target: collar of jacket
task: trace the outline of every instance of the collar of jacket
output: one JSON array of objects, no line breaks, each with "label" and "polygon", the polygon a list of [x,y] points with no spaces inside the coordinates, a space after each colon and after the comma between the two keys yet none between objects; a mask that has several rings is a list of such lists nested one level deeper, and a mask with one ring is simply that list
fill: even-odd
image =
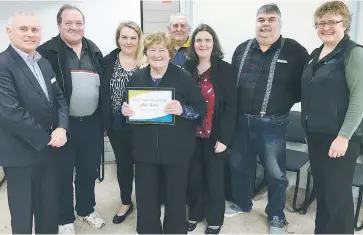
[{"label": "collar of jacket", "polygon": [[[66,49],[63,44],[64,43],[61,38],[59,34],[57,36],[52,38],[50,41],[49,46],[49,50],[52,50],[57,52],[58,54]],[[97,46],[91,41],[83,37],[82,41],[86,43],[86,47],[93,53],[101,53],[101,52]]]},{"label": "collar of jacket", "polygon": [[117,48],[113,50],[112,50],[109,54],[104,57],[105,62],[106,61],[111,61],[109,60],[114,61],[118,58],[117,57],[118,53],[122,50],[118,48]]},{"label": "collar of jacket", "polygon": [[[340,52],[345,49],[346,45],[349,41],[350,40],[350,36],[347,34],[345,34],[345,35],[336,46],[334,50],[332,51],[334,52],[329,54],[335,54]],[[319,55],[324,46],[324,44],[322,44],[318,49]]]},{"label": "collar of jacket", "polygon": [[[211,68],[213,65],[213,67],[218,64],[220,60],[222,60],[221,58],[214,56],[212,56],[210,60],[211,62]],[[198,66],[198,62],[197,60],[189,59],[187,60],[185,65],[189,65],[188,64],[192,67],[193,67],[193,68]]]}]

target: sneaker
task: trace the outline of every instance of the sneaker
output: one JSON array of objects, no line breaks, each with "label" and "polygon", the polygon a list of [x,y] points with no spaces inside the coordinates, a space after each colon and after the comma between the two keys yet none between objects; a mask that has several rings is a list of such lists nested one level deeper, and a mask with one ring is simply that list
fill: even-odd
[{"label": "sneaker", "polygon": [[239,208],[236,204],[235,205],[234,203],[229,206],[225,208],[225,211],[224,216],[228,218],[233,217],[239,214],[244,212],[243,210]]},{"label": "sneaker", "polygon": [[285,230],[284,228],[286,224],[286,222],[282,220],[281,220],[276,216],[275,216],[272,218],[274,219],[269,222],[269,234],[285,234]]},{"label": "sneaker", "polygon": [[75,234],[75,229],[73,223],[69,223],[71,224],[60,225],[59,228],[58,234]]},{"label": "sneaker", "polygon": [[89,224],[91,226],[98,229],[105,225],[105,222],[99,214],[95,211],[94,212],[87,216],[86,217],[78,216],[77,217],[79,220]]}]

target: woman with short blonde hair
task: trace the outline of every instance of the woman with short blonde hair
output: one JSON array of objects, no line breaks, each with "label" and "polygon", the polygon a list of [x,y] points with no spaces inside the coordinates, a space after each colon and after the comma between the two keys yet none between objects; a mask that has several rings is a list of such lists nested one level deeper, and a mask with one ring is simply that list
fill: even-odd
[{"label": "woman with short blonde hair", "polygon": [[355,166],[360,150],[360,141],[363,131],[360,125],[363,117],[363,68],[362,64],[363,58],[363,48],[348,37],[351,21],[351,17],[347,5],[342,1],[328,1],[317,8],[314,17],[314,22],[318,35],[322,42],[321,46],[313,51],[304,69],[302,77],[302,123],[307,136],[310,164],[316,190],[317,208],[315,224],[315,234],[354,234],[354,208],[352,192],[352,185]]}]

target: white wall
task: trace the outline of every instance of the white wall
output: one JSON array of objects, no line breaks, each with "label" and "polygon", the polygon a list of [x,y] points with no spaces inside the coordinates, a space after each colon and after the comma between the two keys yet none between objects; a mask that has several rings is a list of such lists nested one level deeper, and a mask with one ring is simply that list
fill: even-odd
[{"label": "white wall", "polygon": [[320,41],[317,37],[313,24],[313,14],[315,10],[324,0],[306,1],[279,1],[233,0],[222,1],[220,0],[212,0],[208,1],[202,0],[195,0],[193,6],[193,26],[195,27],[200,23],[207,23],[215,29],[218,35],[225,53],[225,57],[226,61],[230,61],[234,50],[238,44],[246,40],[254,37],[255,31],[256,13],[259,7],[264,4],[273,2],[279,5],[282,16],[282,35],[296,40],[304,46],[305,46],[310,53],[316,47],[320,45]]},{"label": "white wall", "polygon": [[[321,42],[316,34],[316,30],[313,26],[313,15],[317,7],[322,4],[326,0],[316,0],[312,1],[302,0],[275,0],[275,1],[261,0],[194,0],[192,6],[192,25],[194,29],[199,23],[206,23],[213,27],[217,34],[222,45],[222,48],[225,53],[225,60],[230,62],[231,58],[236,47],[244,41],[254,37],[255,33],[256,13],[259,7],[265,4],[273,2],[279,6],[282,17],[282,36],[295,39],[307,49],[309,53],[315,48],[320,46]],[[360,9],[358,18],[359,26],[360,43],[363,43],[363,2],[360,2]],[[291,108],[294,110],[300,110],[300,103]],[[190,14],[190,8],[184,11]]]},{"label": "white wall", "polygon": [[357,22],[358,22],[358,29],[359,29],[357,34],[358,38],[357,36],[357,42],[361,44],[362,46],[363,44],[363,1],[360,1],[359,4],[359,11],[358,9],[359,14]]},{"label": "white wall", "polygon": [[134,0],[101,0],[53,1],[46,0],[48,2],[42,1],[26,1],[0,2],[0,52],[6,49],[9,43],[9,41],[5,30],[8,18],[13,12],[20,11],[32,11],[40,16],[42,27],[42,43],[57,35],[58,33],[56,21],[56,15],[60,7],[65,3],[69,3],[78,7],[81,9],[85,16],[86,29],[85,30],[85,36],[89,38],[96,43],[103,53],[106,54],[116,47],[115,44],[115,32],[118,25],[122,20],[133,20],[139,24],[140,24],[140,1]]}]

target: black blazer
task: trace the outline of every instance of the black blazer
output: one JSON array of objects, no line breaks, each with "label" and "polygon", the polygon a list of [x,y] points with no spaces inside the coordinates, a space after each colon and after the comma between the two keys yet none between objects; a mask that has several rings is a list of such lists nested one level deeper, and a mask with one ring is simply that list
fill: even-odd
[{"label": "black blazer", "polygon": [[[171,63],[169,63],[166,73],[162,77],[158,87],[167,87],[175,89],[175,100],[177,100],[183,105],[187,105],[193,108],[196,113],[200,114],[200,118],[192,121],[175,115],[175,125],[149,125],[129,124],[132,134],[132,138],[133,154],[135,161],[160,164],[188,164],[195,148],[196,137],[195,124],[200,122],[204,115],[206,110],[206,103],[192,76],[186,71]],[[137,71],[130,79],[128,87],[153,87],[152,79],[150,73],[150,64],[148,66]]]},{"label": "black blazer", "polygon": [[50,64],[46,59],[42,58],[38,61],[40,67],[46,84],[50,100],[48,100],[37,80],[25,62],[11,45],[4,52],[0,53],[0,141],[0,166],[6,167],[27,166],[34,164],[46,157],[43,153],[44,149],[51,148],[47,146],[51,138],[50,135],[52,131],[58,127],[68,128],[68,108],[64,97],[56,81],[54,73]]},{"label": "black blazer", "polygon": [[[218,141],[222,143],[227,146],[229,145],[234,132],[237,116],[237,95],[236,82],[237,74],[234,68],[228,63],[217,57],[213,57],[211,60],[211,75],[212,83],[215,94],[215,104],[213,121],[212,126],[211,137],[209,137],[215,141]],[[184,67],[194,78],[194,73],[198,65],[196,60],[187,60],[184,65]]]}]

